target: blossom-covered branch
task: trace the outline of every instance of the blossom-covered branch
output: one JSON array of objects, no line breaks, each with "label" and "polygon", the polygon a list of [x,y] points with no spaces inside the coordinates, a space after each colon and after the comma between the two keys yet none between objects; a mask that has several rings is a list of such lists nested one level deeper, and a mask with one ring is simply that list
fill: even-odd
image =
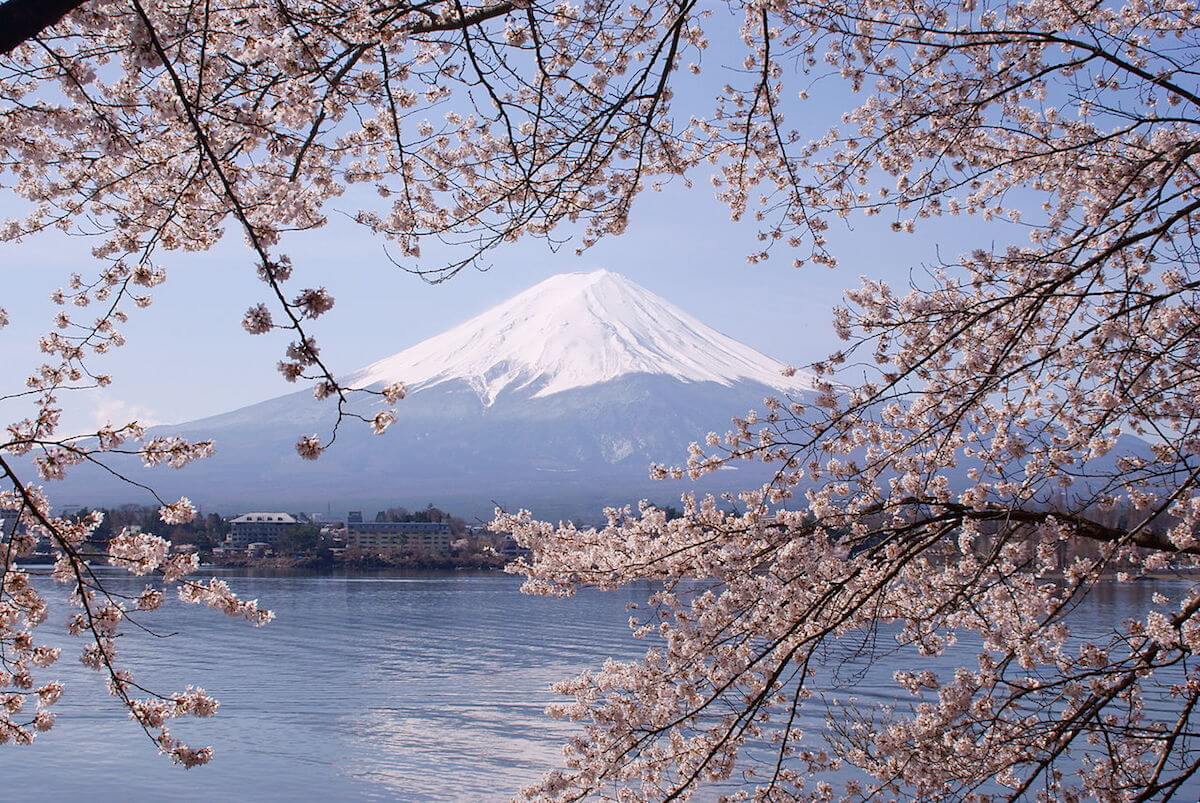
[{"label": "blossom-covered branch", "polygon": [[[747,81],[702,128],[719,158],[718,191],[738,215],[751,211],[763,225],[761,261],[784,243],[819,264],[835,264],[823,233],[833,219],[887,214],[898,234],[917,231],[934,217],[971,215],[992,221],[1002,244],[933,266],[904,289],[867,279],[833,316],[847,347],[812,367],[823,379],[814,395],[774,400],[694,447],[687,466],[654,468],[656,477],[699,476],[747,459],[775,465],[774,481],[728,500],[684,498],[684,516],[670,521],[657,507],[608,511],[608,526],[588,530],[539,522],[527,513],[500,516],[496,523],[534,551],[518,566],[532,592],[558,594],[651,578],[664,586],[632,624],[651,644],[643,661],[607,665],[558,687],[573,700],[553,711],[588,724],[568,746],[567,766],[527,793],[571,801],[608,789],[638,799],[675,799],[715,781],[748,780],[759,799],[918,798],[1158,799],[1195,783],[1200,589],[1192,580],[1109,633],[1079,632],[1071,613],[1100,586],[1195,566],[1199,541],[1200,255],[1196,248],[1198,99],[1190,89],[1200,53],[1194,4],[918,3],[858,0],[844,5],[770,4],[746,9]],[[837,671],[830,654],[883,663],[898,654],[937,657],[958,641],[975,647],[970,666],[935,661],[927,671],[895,673],[912,706],[820,702]],[[814,75],[828,67],[864,98],[834,127],[807,142],[783,123],[784,60]],[[1150,711],[1149,700],[1170,700],[1168,712]],[[824,733],[799,725],[824,717]]]},{"label": "blossom-covered branch", "polygon": [[[1200,534],[1199,461],[1200,261],[1196,251],[1199,15],[1189,0],[1141,0],[1084,6],[1065,0],[866,0],[729,4],[726,15],[684,0],[553,2],[86,2],[0,56],[0,174],[29,210],[0,229],[6,242],[55,228],[92,235],[100,268],[54,295],[64,309],[41,344],[49,359],[9,401],[33,403],[33,413],[11,426],[0,456],[32,454],[45,480],[116,451],[138,451],[148,463],[183,464],[213,447],[144,433],[135,421],[73,436],[60,433],[58,394],[110,381],[90,363],[124,341],[118,328],[166,276],[160,261],[169,251],[210,249],[231,221],[244,236],[266,299],[247,299],[246,332],[288,336],[278,371],[336,403],[331,431],[299,437],[300,456],[318,458],[347,419],[385,431],[405,390],[347,388],[320,354],[312,322],[335,307],[328,287],[294,287],[285,234],[322,227],[329,208],[356,186],[374,191],[352,217],[385,240],[395,263],[434,282],[446,279],[521,236],[588,246],[624,230],[641,191],[708,171],[718,198],[759,229],[752,264],[786,252],[792,265],[836,266],[828,229],[855,216],[887,216],[899,237],[942,217],[971,216],[992,223],[993,244],[928,268],[904,289],[867,279],[833,316],[847,347],[818,364],[815,394],[775,400],[695,448],[686,466],[654,468],[657,476],[697,476],[745,459],[775,465],[775,481],[727,501],[689,499],[677,521],[650,507],[614,512],[599,531],[550,526],[519,514],[499,521],[533,549],[528,588],[553,594],[651,577],[665,586],[636,628],[659,639],[641,663],[612,664],[560,687],[575,698],[558,713],[588,721],[587,733],[569,745],[568,766],[529,794],[572,799],[619,786],[623,795],[663,800],[745,772],[764,797],[829,797],[822,776],[851,764],[863,774],[841,790],[851,798],[906,793],[957,798],[978,792],[1146,799],[1179,791],[1200,766],[1193,746],[1199,589],[1193,585],[1101,638],[1075,635],[1069,614],[1105,577],[1134,578],[1193,563]],[[961,636],[979,644],[975,666],[896,676],[917,699],[910,711],[839,710],[818,743],[796,725],[812,698],[825,647],[844,642],[875,656],[886,625],[900,649],[935,655]],[[95,590],[72,551],[82,524],[53,519],[41,494],[8,463],[11,503],[58,544],[86,607]],[[840,119],[818,124],[802,103],[833,85],[859,95]],[[132,569],[158,564],[161,542],[123,537],[114,559]],[[258,613],[211,582],[184,594],[253,620]],[[707,92],[677,92],[683,80],[704,88],[711,37],[735,60]],[[96,665],[111,668],[104,626],[87,624]],[[1152,719],[1143,702],[1149,693],[1171,698],[1173,720]],[[369,416],[348,401],[370,391],[385,403]],[[771,757],[742,749],[750,739],[773,746]],[[7,636],[28,662],[24,630]]]}]

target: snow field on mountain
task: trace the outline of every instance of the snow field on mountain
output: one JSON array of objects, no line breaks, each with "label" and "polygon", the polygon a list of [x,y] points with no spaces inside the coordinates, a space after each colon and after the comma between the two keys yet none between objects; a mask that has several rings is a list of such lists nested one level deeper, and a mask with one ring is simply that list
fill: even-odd
[{"label": "snow field on mountain", "polygon": [[505,390],[533,390],[533,397],[543,397],[574,388],[599,384],[630,374],[664,375],[686,381],[711,381],[727,386],[748,380],[786,391],[810,389],[811,377],[800,373],[786,378],[784,365],[718,332],[667,301],[618,274],[601,270],[555,275],[462,324],[352,374],[346,379],[352,386],[363,387],[400,381],[412,391],[456,380],[464,380],[488,406]]}]

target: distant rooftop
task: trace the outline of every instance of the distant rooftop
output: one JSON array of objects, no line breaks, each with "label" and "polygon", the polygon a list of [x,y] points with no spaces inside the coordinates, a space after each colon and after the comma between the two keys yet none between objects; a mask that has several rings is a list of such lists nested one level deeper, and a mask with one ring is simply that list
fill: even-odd
[{"label": "distant rooftop", "polygon": [[348,522],[348,528],[349,532],[366,533],[403,533],[407,534],[430,533],[450,533],[449,523],[417,522]]},{"label": "distant rooftop", "polygon": [[242,515],[230,520],[230,523],[278,523],[293,524],[298,523],[296,518],[290,514],[282,512],[250,512]]}]

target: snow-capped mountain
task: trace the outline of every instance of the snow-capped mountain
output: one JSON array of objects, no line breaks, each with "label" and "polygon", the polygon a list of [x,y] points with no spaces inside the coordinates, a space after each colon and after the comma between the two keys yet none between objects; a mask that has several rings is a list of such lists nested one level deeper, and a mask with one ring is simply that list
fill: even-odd
[{"label": "snow-capped mountain", "polygon": [[[344,424],[334,447],[314,462],[300,460],[293,448],[299,434],[328,431],[334,411],[306,390],[160,431],[216,440],[217,455],[178,471],[126,469],[167,497],[185,494],[210,509],[340,510],[402,504],[410,507],[433,503],[461,513],[486,517],[496,502],[553,516],[595,516],[602,504],[636,502],[638,498],[674,503],[689,484],[652,482],[647,475],[650,462],[683,463],[688,444],[712,430],[725,432],[732,417],[761,406],[765,396],[802,395],[811,388],[811,375],[784,376],[784,365],[712,329],[684,311],[616,273],[597,271],[552,277],[456,327],[348,375],[345,381],[359,388],[403,381],[410,394],[397,408],[398,420],[384,436],[374,436],[367,427]],[[69,475],[58,498],[93,506],[144,500],[132,489],[96,472]],[[707,480],[705,488],[735,490],[754,482],[762,469],[748,465]]]},{"label": "snow-capped mountain", "polygon": [[712,382],[728,387],[744,381],[781,389],[800,390],[810,386],[807,377],[784,378],[782,364],[712,329],[665,300],[616,273],[600,270],[592,272],[560,274],[544,281],[459,326],[362,369],[347,378],[351,386],[362,387],[399,381],[415,390],[458,380],[468,383],[488,406],[504,391],[532,391],[532,397],[540,398],[571,389],[597,385],[631,374],[665,376],[688,382]]}]

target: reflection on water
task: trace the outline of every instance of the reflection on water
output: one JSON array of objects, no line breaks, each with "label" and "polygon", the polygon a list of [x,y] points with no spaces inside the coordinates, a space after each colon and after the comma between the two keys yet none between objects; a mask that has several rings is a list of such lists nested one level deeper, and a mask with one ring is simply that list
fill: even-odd
[{"label": "reflection on water", "polygon": [[[60,635],[66,610],[56,609],[41,636],[67,648],[53,674],[69,683],[54,728],[29,748],[0,750],[3,788],[67,799],[86,793],[104,800],[138,798],[267,800],[337,798],[472,799],[506,797],[559,763],[559,746],[572,726],[547,719],[542,710],[553,698],[548,685],[611,656],[634,656],[642,651],[628,633],[626,603],[646,599],[646,587],[619,593],[586,593],[565,602],[518,594],[519,579],[501,574],[434,573],[417,575],[299,576],[245,576],[232,580],[238,592],[276,610],[277,621],[259,630],[213,612],[172,604],[145,620],[161,632],[177,633],[164,641],[133,632],[120,639],[120,661],[132,665],[145,685],[165,692],[200,684],[222,702],[216,719],[179,721],[172,730],[193,743],[215,745],[214,764],[186,772],[160,756],[103,690],[102,678],[77,664],[78,641]],[[117,573],[110,575],[114,590],[140,591],[142,580]],[[59,591],[40,581],[52,602]]]},{"label": "reflection on water", "polygon": [[[223,704],[216,719],[178,722],[173,731],[192,743],[215,745],[215,763],[189,772],[169,765],[103,691],[103,678],[77,664],[78,641],[59,636],[65,611],[57,609],[41,635],[68,648],[53,673],[70,684],[57,709],[59,724],[29,748],[0,748],[3,796],[35,793],[57,801],[86,795],[98,800],[504,799],[560,763],[559,745],[575,726],[547,719],[542,708],[553,699],[549,684],[610,658],[633,658],[645,649],[628,634],[626,604],[644,601],[650,590],[645,585],[617,593],[587,592],[567,601],[519,595],[519,579],[502,574],[432,573],[340,576],[242,576],[233,581],[240,595],[258,598],[278,614],[278,620],[261,631],[211,612],[173,604],[146,620],[162,632],[178,633],[164,640],[131,633],[120,640],[121,656],[151,688],[171,692],[191,683],[204,687]],[[1145,584],[1104,587],[1074,619],[1077,630],[1103,630],[1146,608],[1155,589]],[[860,699],[892,700],[891,672],[913,656],[869,670],[853,690]],[[144,583],[127,575],[111,574],[113,589],[137,592]]]}]

